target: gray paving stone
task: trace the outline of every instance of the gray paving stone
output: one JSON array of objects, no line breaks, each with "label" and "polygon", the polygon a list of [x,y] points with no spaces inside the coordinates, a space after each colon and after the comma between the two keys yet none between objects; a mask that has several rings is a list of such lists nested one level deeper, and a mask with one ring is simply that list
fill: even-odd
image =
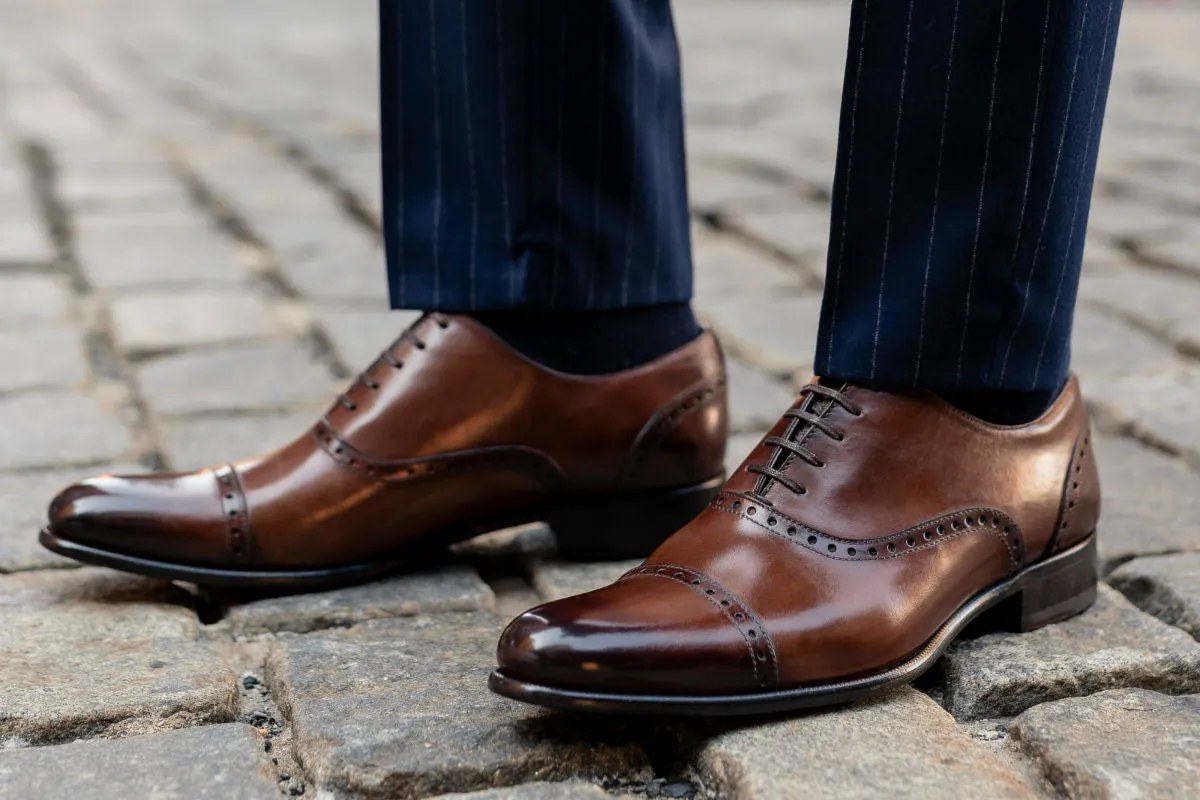
[{"label": "gray paving stone", "polygon": [[55,327],[51,328],[22,328],[14,330],[0,330],[0,392],[77,386],[87,381],[88,369],[84,358],[82,341],[78,332],[72,329]]},{"label": "gray paving stone", "polygon": [[82,216],[76,244],[77,256],[84,272],[95,286],[112,291],[140,288],[235,284],[244,279],[246,272],[233,245],[210,228],[196,210],[174,211],[159,209],[153,214],[87,214]]},{"label": "gray paving stone", "polygon": [[77,211],[99,208],[144,209],[160,209],[164,207],[190,208],[191,204],[183,185],[165,166],[156,164],[135,164],[115,163],[83,169],[66,169],[61,172],[56,190],[68,206]]},{"label": "gray paving stone", "polygon": [[695,294],[697,302],[702,306],[710,300],[719,301],[730,296],[745,297],[760,297],[780,293],[790,295],[800,290],[804,283],[803,276],[729,235],[714,233],[700,226],[693,226],[693,244],[695,264]]},{"label": "gray paving stone", "polygon": [[730,408],[730,427],[733,432],[758,431],[770,428],[795,401],[795,393],[786,384],[751,367],[738,358],[728,357],[726,363]]},{"label": "gray paving stone", "polygon": [[546,560],[536,560],[531,567],[531,580],[539,595],[546,600],[553,600],[594,590],[614,582],[626,572],[642,563],[641,559],[613,562],[575,563]]},{"label": "gray paving stone", "polygon": [[792,377],[803,374],[802,381],[811,375],[821,298],[814,294],[797,294],[789,296],[774,294],[760,297],[734,296],[698,302],[701,317],[710,322],[730,350],[770,373]]},{"label": "gray paving stone", "polygon": [[970,798],[1032,798],[1037,796],[998,760],[958,728],[951,717],[926,696],[907,687],[892,695],[844,708],[800,716],[788,720],[759,724],[716,736],[701,749],[696,764],[706,787],[719,797],[734,800],[805,800],[816,797],[835,797],[849,800],[885,797],[926,800]]},{"label": "gray paving stone", "polygon": [[811,202],[797,202],[788,207],[775,209],[751,209],[737,213],[734,224],[756,239],[765,242],[800,262],[817,278],[823,276],[826,264],[826,254],[830,236],[830,210],[828,205]]},{"label": "gray paving stone", "polygon": [[271,451],[286,444],[307,432],[325,408],[325,404],[313,404],[311,408],[282,414],[248,414],[220,417],[207,416],[190,419],[168,419],[160,425],[161,449],[174,469],[190,470],[240,460]]},{"label": "gray paving stone", "polygon": [[0,275],[0,325],[22,324],[34,321],[64,319],[67,315],[67,296],[61,281],[48,275]]},{"label": "gray paving stone", "polygon": [[1140,242],[1162,238],[1175,228],[1169,215],[1163,213],[1160,209],[1146,203],[1097,195],[1093,200],[1088,217],[1089,235],[1101,234],[1110,239],[1136,239]]},{"label": "gray paving stone", "polygon": [[111,312],[115,339],[118,346],[127,356],[134,358],[186,348],[231,344],[265,338],[275,332],[269,308],[261,299],[243,288],[239,291],[233,290],[194,289],[186,292],[156,291],[121,296],[112,301]]},{"label": "gray paving stone", "polygon": [[451,565],[352,587],[322,592],[259,599],[229,606],[224,613],[234,634],[240,636],[284,632],[306,633],[322,629],[346,627],[367,621],[445,612],[489,611],[494,609],[495,595],[472,568],[459,565]]},{"label": "gray paving stone", "polygon": [[1184,630],[1200,641],[1200,553],[1180,553],[1138,558],[1121,566],[1109,576],[1108,582],[1139,608],[1165,622]]},{"label": "gray paving stone", "polygon": [[387,282],[384,254],[381,246],[373,242],[363,232],[361,239],[338,246],[322,247],[320,251],[309,255],[288,257],[281,261],[281,269],[291,282],[308,297],[326,300],[377,301],[387,297]]},{"label": "gray paving stone", "polygon": [[10,207],[0,218],[0,265],[48,264],[55,259],[55,251],[46,229],[34,213],[31,205],[17,208]]},{"label": "gray paving stone", "polygon": [[596,785],[573,781],[561,783],[535,783],[475,792],[446,794],[440,795],[430,800],[612,800],[613,796]]},{"label": "gray paving stone", "polygon": [[0,398],[0,419],[19,420],[20,424],[7,426],[6,434],[0,442],[0,469],[10,470],[78,464],[102,463],[130,457],[132,446],[128,433],[116,418],[91,397],[74,394],[41,392]]},{"label": "gray paving stone", "polygon": [[1195,467],[1200,469],[1200,405],[1195,401],[1200,394],[1200,365],[1188,363],[1172,370],[1149,374],[1132,371],[1114,380],[1108,394],[1092,401],[1117,424],[1128,427],[1138,437],[1179,453]]},{"label": "gray paving stone", "polygon": [[1149,375],[1164,373],[1179,368],[1183,361],[1171,348],[1121,320],[1082,304],[1076,311],[1072,339],[1072,369],[1079,377],[1089,402],[1102,405],[1119,413],[1123,399],[1118,392],[1128,374]]},{"label": "gray paving stone", "polygon": [[206,644],[197,640],[200,628],[183,592],[171,585],[95,568],[24,573],[0,577],[0,609],[5,623],[0,628],[0,736],[15,736],[33,743],[64,741],[86,734],[120,735],[232,720],[237,712],[236,685],[227,664]]},{"label": "gray paving stone", "polygon": [[382,310],[383,303],[381,299],[380,309],[319,307],[314,311],[319,322],[329,335],[343,363],[354,369],[360,369],[373,362],[388,345],[396,340],[402,331],[420,317],[420,311],[392,311]]},{"label": "gray paving stone", "polygon": [[143,392],[153,409],[161,415],[179,415],[205,412],[271,410],[331,401],[335,391],[335,383],[321,365],[299,345],[283,343],[266,343],[223,348],[163,357],[141,366],[138,372]]},{"label": "gray paving stone", "polygon": [[737,434],[730,437],[727,444],[725,467],[726,474],[731,475],[743,462],[757,445],[766,435],[766,430],[762,431]]},{"label": "gray paving stone", "polygon": [[251,727],[239,724],[222,724],[113,741],[93,740],[55,746],[0,751],[0,798],[7,800],[50,800],[75,796],[103,800],[126,800],[130,798],[153,798],[157,800],[276,800],[280,795],[271,776],[269,760],[262,754],[261,736]]},{"label": "gray paving stone", "polygon": [[1128,269],[1092,277],[1080,285],[1080,294],[1087,301],[1127,317],[1188,351],[1200,354],[1200,318],[1195,314],[1200,305],[1200,281],[1160,271]]},{"label": "gray paving stone", "polygon": [[1105,691],[1088,697],[1063,700],[1039,705],[1023,713],[1013,724],[1012,733],[1024,752],[1033,758],[1062,797],[1092,800],[1187,800],[1195,797],[1200,783],[1200,768],[1196,756],[1200,748],[1200,696],[1170,697],[1140,689]]},{"label": "gray paving stone", "polygon": [[762,204],[776,205],[794,200],[794,195],[776,182],[769,182],[728,165],[694,157],[689,160],[688,180],[690,201],[693,207],[703,212],[717,212],[739,206]]},{"label": "gray paving stone", "polygon": [[1120,271],[1132,267],[1134,262],[1128,253],[1111,243],[1111,239],[1095,235],[1088,235],[1083,256],[1083,274],[1088,277]]},{"label": "gray paving stone", "polygon": [[1200,476],[1181,461],[1128,439],[1097,435],[1095,447],[1101,479],[1103,509],[1098,531],[1098,542],[1103,569],[1107,571],[1136,556],[1181,551],[1200,551]]},{"label": "gray paving stone", "polygon": [[436,615],[366,624],[345,630],[281,638],[268,660],[268,672],[283,711],[292,722],[294,750],[320,788],[333,793],[414,798],[440,793],[469,791],[532,780],[559,780],[617,775],[644,779],[651,776],[646,757],[622,722],[595,718],[585,729],[560,716],[497,697],[486,690],[486,676],[494,665],[496,641],[505,621],[488,613]]},{"label": "gray paving stone", "polygon": [[1141,687],[1175,693],[1200,692],[1200,645],[1185,633],[1137,610],[1116,591],[1101,584],[1097,604],[1079,616],[1024,634],[996,633],[954,643],[943,658],[945,686],[944,704],[958,719],[972,719],[1012,716],[1040,703],[1114,688]]},{"label": "gray paving stone", "polygon": [[1172,239],[1150,242],[1140,248],[1142,254],[1146,257],[1160,263],[1200,274],[1200,257],[1197,250],[1197,239],[1200,239],[1200,234],[1191,237],[1180,239]]}]

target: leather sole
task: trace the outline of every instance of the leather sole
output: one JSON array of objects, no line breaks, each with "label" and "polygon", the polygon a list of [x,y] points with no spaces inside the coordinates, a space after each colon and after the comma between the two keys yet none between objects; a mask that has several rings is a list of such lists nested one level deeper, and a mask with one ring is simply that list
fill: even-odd
[{"label": "leather sole", "polygon": [[617,714],[692,716],[733,716],[766,714],[840,704],[888,691],[911,682],[928,670],[970,623],[986,614],[989,629],[1029,631],[1073,616],[1087,609],[1096,599],[1098,576],[1096,538],[1094,533],[1083,542],[1027,568],[1008,579],[980,593],[964,604],[917,653],[901,664],[875,674],[848,680],[759,693],[703,696],[602,693],[561,689],[517,680],[496,669],[488,678],[491,691],[519,701],[563,710]]},{"label": "leather sole", "polygon": [[488,532],[531,522],[547,522],[555,534],[559,555],[565,559],[596,561],[642,558],[650,554],[663,541],[701,512],[724,483],[724,475],[688,487],[574,500],[550,508],[463,531],[440,534],[436,546],[412,547],[365,563],[325,568],[280,570],[250,570],[193,565],[141,557],[79,543],[55,534],[51,529],[42,529],[38,539],[46,549],[81,562],[167,580],[177,580],[201,585],[283,592],[324,589],[356,584],[415,569],[445,557],[449,546]]}]

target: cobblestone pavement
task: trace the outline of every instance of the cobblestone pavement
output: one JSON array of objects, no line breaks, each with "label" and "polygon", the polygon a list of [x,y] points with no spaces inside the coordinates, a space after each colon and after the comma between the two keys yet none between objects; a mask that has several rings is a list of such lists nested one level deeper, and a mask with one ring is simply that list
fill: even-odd
[{"label": "cobblestone pavement", "polygon": [[[529,709],[488,694],[483,685],[502,622],[532,603],[590,587],[619,574],[627,565],[568,566],[553,561],[547,531],[529,528],[474,545],[436,573],[292,599],[219,596],[74,565],[39,550],[34,537],[51,491],[84,474],[110,469],[189,468],[254,453],[302,432],[345,380],[407,322],[385,308],[379,219],[374,0],[6,0],[0,7],[0,546],[0,798],[191,798],[351,797],[596,798],[630,795],[757,800],[820,797],[1194,797],[1200,782],[1200,153],[1200,5],[1130,0],[1121,37],[1076,325],[1076,361],[1098,421],[1106,508],[1101,538],[1107,586],[1092,611],[1029,635],[993,634],[958,645],[920,685],[871,704],[757,724],[677,724],[576,718]],[[820,292],[848,3],[817,0],[682,0],[677,7],[687,66],[699,305],[731,350],[736,459],[779,413],[808,374]]]}]

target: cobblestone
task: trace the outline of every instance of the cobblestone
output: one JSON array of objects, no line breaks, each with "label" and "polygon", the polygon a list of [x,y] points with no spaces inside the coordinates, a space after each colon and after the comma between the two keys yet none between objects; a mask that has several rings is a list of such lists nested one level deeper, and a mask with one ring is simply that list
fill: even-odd
[{"label": "cobblestone", "polygon": [[141,293],[117,298],[112,305],[112,317],[116,343],[129,358],[136,358],[186,348],[233,344],[270,337],[274,329],[268,307],[258,298],[242,289],[225,291],[197,290],[182,295],[172,292]]},{"label": "cobblestone", "polygon": [[41,275],[0,275],[0,325],[23,324],[35,321],[64,319],[67,315],[67,304],[65,291],[60,281],[53,277]]},{"label": "cobblestone", "polygon": [[173,468],[189,470],[250,458],[284,445],[307,432],[323,409],[322,404],[314,404],[309,408],[286,413],[207,416],[188,419],[173,419],[161,423],[161,451]]},{"label": "cobblestone", "polygon": [[1137,610],[1117,592],[1102,585],[1096,605],[1079,616],[1026,634],[997,633],[954,643],[944,657],[945,705],[958,719],[1011,716],[1043,702],[1115,688],[1141,687],[1174,693],[1200,692],[1200,645],[1183,632]]},{"label": "cobblestone", "polygon": [[354,370],[365,368],[390,344],[396,340],[402,331],[418,318],[420,312],[378,310],[374,309],[318,307],[315,312],[317,319],[329,336],[342,362]]},{"label": "cobblestone", "polygon": [[180,287],[211,285],[236,285],[245,275],[232,244],[218,238],[203,225],[192,210],[164,220],[159,214],[145,217],[130,216],[88,215],[89,224],[79,231],[76,248],[83,271],[96,287],[113,292],[137,288]]},{"label": "cobblestone", "polygon": [[270,681],[279,688],[281,707],[291,720],[296,750],[319,787],[332,792],[414,798],[432,794],[486,788],[498,780],[508,783],[605,775],[650,777],[646,755],[621,723],[595,719],[584,733],[565,718],[509,701],[480,690],[494,661],[494,645],[505,620],[486,614],[452,614],[365,625],[350,630],[281,639],[269,660]]},{"label": "cobblestone", "polygon": [[0,330],[0,392],[9,392],[18,390],[45,389],[79,386],[87,378],[88,370],[79,333],[73,329],[56,327],[25,330]]},{"label": "cobblestone", "polygon": [[534,587],[545,601],[553,600],[594,590],[613,582],[642,562],[639,560],[583,564],[553,561],[540,560],[534,562],[531,568],[531,578]]},{"label": "cobblestone", "polygon": [[366,621],[444,612],[490,611],[494,609],[495,599],[492,591],[471,567],[449,566],[353,587],[323,592],[258,599],[230,605],[224,613],[235,636],[241,637],[259,634],[285,632],[305,633],[330,628],[346,627]]},{"label": "cobblestone", "polygon": [[1121,592],[1137,607],[1167,623],[1184,630],[1200,641],[1200,553],[1183,553],[1138,558],[1118,568],[1108,579],[1109,583]]},{"label": "cobblestone", "polygon": [[1097,461],[1100,471],[1104,505],[1098,540],[1102,564],[1105,572],[1136,556],[1181,551],[1200,551],[1200,476],[1176,459],[1132,441],[1100,435],[1096,437]]},{"label": "cobblestone", "polygon": [[787,376],[804,380],[811,375],[814,356],[814,346],[820,311],[820,294],[797,294],[789,296],[772,295],[752,298],[734,296],[698,302],[701,316],[710,322],[730,350],[745,357],[761,369],[773,375]]},{"label": "cobblestone", "polygon": [[597,786],[574,781],[560,783],[539,783],[466,793],[458,793],[441,795],[431,800],[610,800],[613,796]]},{"label": "cobblestone", "polygon": [[795,393],[783,383],[763,374],[736,358],[727,357],[726,363],[730,409],[730,429],[736,433],[760,431],[770,428],[795,401]]},{"label": "cobblestone", "polygon": [[956,727],[953,719],[925,695],[908,688],[885,698],[855,705],[841,712],[816,713],[719,735],[705,745],[698,757],[698,769],[706,785],[731,800],[805,800],[813,797],[866,798],[886,797],[957,800],[961,798],[1033,798],[1037,796],[1005,766]]},{"label": "cobblestone", "polygon": [[1028,710],[1015,721],[1012,734],[1024,752],[1032,757],[1063,797],[1105,800],[1152,798],[1159,800],[1183,800],[1194,797],[1200,781],[1200,768],[1195,760],[1200,741],[1200,696],[1169,697],[1142,689],[1107,690],[1088,697],[1047,703]]},{"label": "cobblestone", "polygon": [[158,800],[277,800],[279,793],[271,779],[267,759],[262,755],[261,736],[247,725],[227,724],[135,737],[121,741],[84,741],[50,747],[28,748],[0,752],[0,798],[7,800],[77,796],[100,800],[125,800],[136,797]]},{"label": "cobblestone", "polygon": [[14,736],[33,743],[69,740],[85,733],[119,735],[231,720],[236,713],[236,693],[232,674],[219,656],[201,641],[194,613],[179,604],[188,598],[173,586],[92,568],[63,571],[56,570],[0,576],[0,604],[5,622],[0,629],[0,736]]},{"label": "cobblestone", "polygon": [[92,397],[78,394],[54,393],[38,393],[0,397],[0,418],[20,421],[19,425],[10,426],[0,443],[0,469],[11,470],[107,462],[131,456],[132,445],[126,430],[117,418]]},{"label": "cobblestone", "polygon": [[327,373],[305,349],[295,344],[279,342],[230,347],[163,357],[145,365],[139,370],[142,389],[154,409],[162,415],[178,415],[219,412],[286,409],[291,406],[330,400],[334,383]]}]

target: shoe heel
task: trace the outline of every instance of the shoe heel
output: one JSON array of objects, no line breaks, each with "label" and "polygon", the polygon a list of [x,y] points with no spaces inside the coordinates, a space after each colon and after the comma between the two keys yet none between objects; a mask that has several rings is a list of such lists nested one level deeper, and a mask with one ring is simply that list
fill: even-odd
[{"label": "shoe heel", "polygon": [[650,554],[659,544],[700,513],[723,484],[723,476],[693,486],[618,496],[562,507],[551,513],[546,520],[555,534],[558,554],[561,558],[577,561],[606,561],[642,558]]},{"label": "shoe heel", "polygon": [[1007,630],[1026,632],[1075,616],[1090,607],[1096,598],[1099,575],[1097,556],[1096,536],[1094,531],[1085,541],[1030,568],[1021,577],[1018,592],[1005,600],[999,609]]}]

